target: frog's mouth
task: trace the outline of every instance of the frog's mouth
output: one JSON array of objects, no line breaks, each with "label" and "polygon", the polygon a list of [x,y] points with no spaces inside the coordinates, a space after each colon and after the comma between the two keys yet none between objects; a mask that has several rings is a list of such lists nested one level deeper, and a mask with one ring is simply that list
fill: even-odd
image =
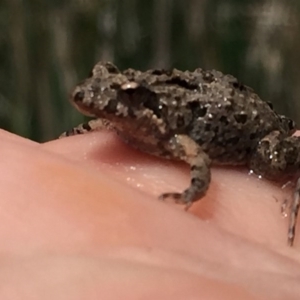
[{"label": "frog's mouth", "polygon": [[94,117],[95,115],[93,114],[90,106],[87,102],[85,98],[85,91],[82,89],[80,89],[76,88],[72,94],[70,98],[70,100],[76,109],[83,114],[87,116]]},{"label": "frog's mouth", "polygon": [[78,111],[86,116],[92,117],[96,117],[96,115],[92,113],[91,112],[90,110],[85,107],[86,106],[80,105],[83,103],[76,103],[74,102],[72,103],[73,105]]}]

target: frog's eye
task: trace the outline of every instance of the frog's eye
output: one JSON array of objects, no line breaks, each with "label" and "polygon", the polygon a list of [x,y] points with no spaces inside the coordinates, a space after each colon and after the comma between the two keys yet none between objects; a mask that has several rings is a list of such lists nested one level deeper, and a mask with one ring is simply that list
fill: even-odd
[{"label": "frog's eye", "polygon": [[83,98],[84,100],[84,95],[85,95],[84,91],[81,90],[81,91],[75,93],[74,98],[73,96],[74,102],[82,102]]}]

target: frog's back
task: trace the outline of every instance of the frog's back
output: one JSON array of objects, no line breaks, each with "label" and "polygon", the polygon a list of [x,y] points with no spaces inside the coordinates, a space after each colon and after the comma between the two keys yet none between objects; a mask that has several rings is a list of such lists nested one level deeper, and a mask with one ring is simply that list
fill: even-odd
[{"label": "frog's back", "polygon": [[284,131],[279,117],[267,103],[262,101],[251,89],[245,86],[224,81],[211,83],[205,95],[199,98],[200,116],[197,112],[197,107],[193,112],[193,121],[190,127],[189,134],[209,155],[213,159],[219,163],[226,164],[236,164],[245,163],[253,151],[257,146],[258,142],[269,133],[274,130]]},{"label": "frog's back", "polygon": [[241,84],[232,75],[225,75],[217,71],[205,71],[197,68],[194,72],[174,70],[167,72],[156,70],[143,73],[139,81],[144,82],[159,96],[160,106],[165,108],[163,115],[168,126],[173,132],[185,133],[202,146],[203,150],[217,163],[226,164],[242,164],[246,162],[249,156],[256,147],[258,142],[270,132],[277,130],[288,134],[289,130],[282,117],[275,112],[269,104],[261,100],[251,88]]},{"label": "frog's back", "polygon": [[[289,134],[289,129],[285,121],[286,119],[276,113],[273,109],[271,105],[261,100],[255,92],[250,88],[238,82],[238,80],[230,75],[224,75],[220,72],[216,71],[211,71],[211,82],[204,85],[206,90],[199,93],[199,100],[198,107],[194,102],[193,117],[193,122],[189,129],[189,134],[209,155],[213,159],[217,162],[223,164],[242,164],[246,162],[251,154],[256,148],[259,141],[272,131],[277,130],[285,134]],[[196,111],[200,108],[199,112]]]}]

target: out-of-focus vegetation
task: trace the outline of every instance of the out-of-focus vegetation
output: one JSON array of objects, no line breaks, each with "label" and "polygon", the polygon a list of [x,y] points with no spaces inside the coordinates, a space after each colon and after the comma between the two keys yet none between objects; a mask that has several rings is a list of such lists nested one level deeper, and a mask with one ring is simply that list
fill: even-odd
[{"label": "out-of-focus vegetation", "polygon": [[284,0],[191,0],[187,1],[177,0],[75,0],[71,1],[63,0],[2,0],[0,4],[0,127],[35,140],[42,141],[57,137],[63,131],[81,122],[83,118],[68,102],[68,93],[78,81],[86,77],[94,64],[99,60],[111,60],[121,69],[130,67],[144,69],[155,67],[189,69],[200,67],[208,69],[217,69],[235,76],[248,85],[253,87],[264,100],[271,101],[279,111],[292,117],[300,124],[300,1]]}]

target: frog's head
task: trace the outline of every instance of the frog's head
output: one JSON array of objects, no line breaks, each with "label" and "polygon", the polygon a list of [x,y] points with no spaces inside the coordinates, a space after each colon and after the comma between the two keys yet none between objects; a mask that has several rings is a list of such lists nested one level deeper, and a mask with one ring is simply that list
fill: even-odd
[{"label": "frog's head", "polygon": [[75,107],[82,113],[89,116],[94,116],[99,115],[100,112],[104,110],[113,110],[116,105],[115,101],[112,100],[116,97],[116,89],[127,81],[125,76],[122,75],[116,66],[109,62],[98,62],[94,67],[90,73],[90,76],[85,80],[76,86],[71,95],[70,100]]},{"label": "frog's head", "polygon": [[145,119],[145,114],[149,115],[153,113],[159,117],[157,114],[161,111],[159,104],[159,100],[157,96],[145,83],[134,81],[140,72],[129,69],[122,73],[112,63],[106,62],[99,62],[93,69],[90,77],[75,87],[71,97],[71,101],[79,111],[88,116],[94,116],[107,119],[111,121],[115,121],[123,119],[132,120]]}]

